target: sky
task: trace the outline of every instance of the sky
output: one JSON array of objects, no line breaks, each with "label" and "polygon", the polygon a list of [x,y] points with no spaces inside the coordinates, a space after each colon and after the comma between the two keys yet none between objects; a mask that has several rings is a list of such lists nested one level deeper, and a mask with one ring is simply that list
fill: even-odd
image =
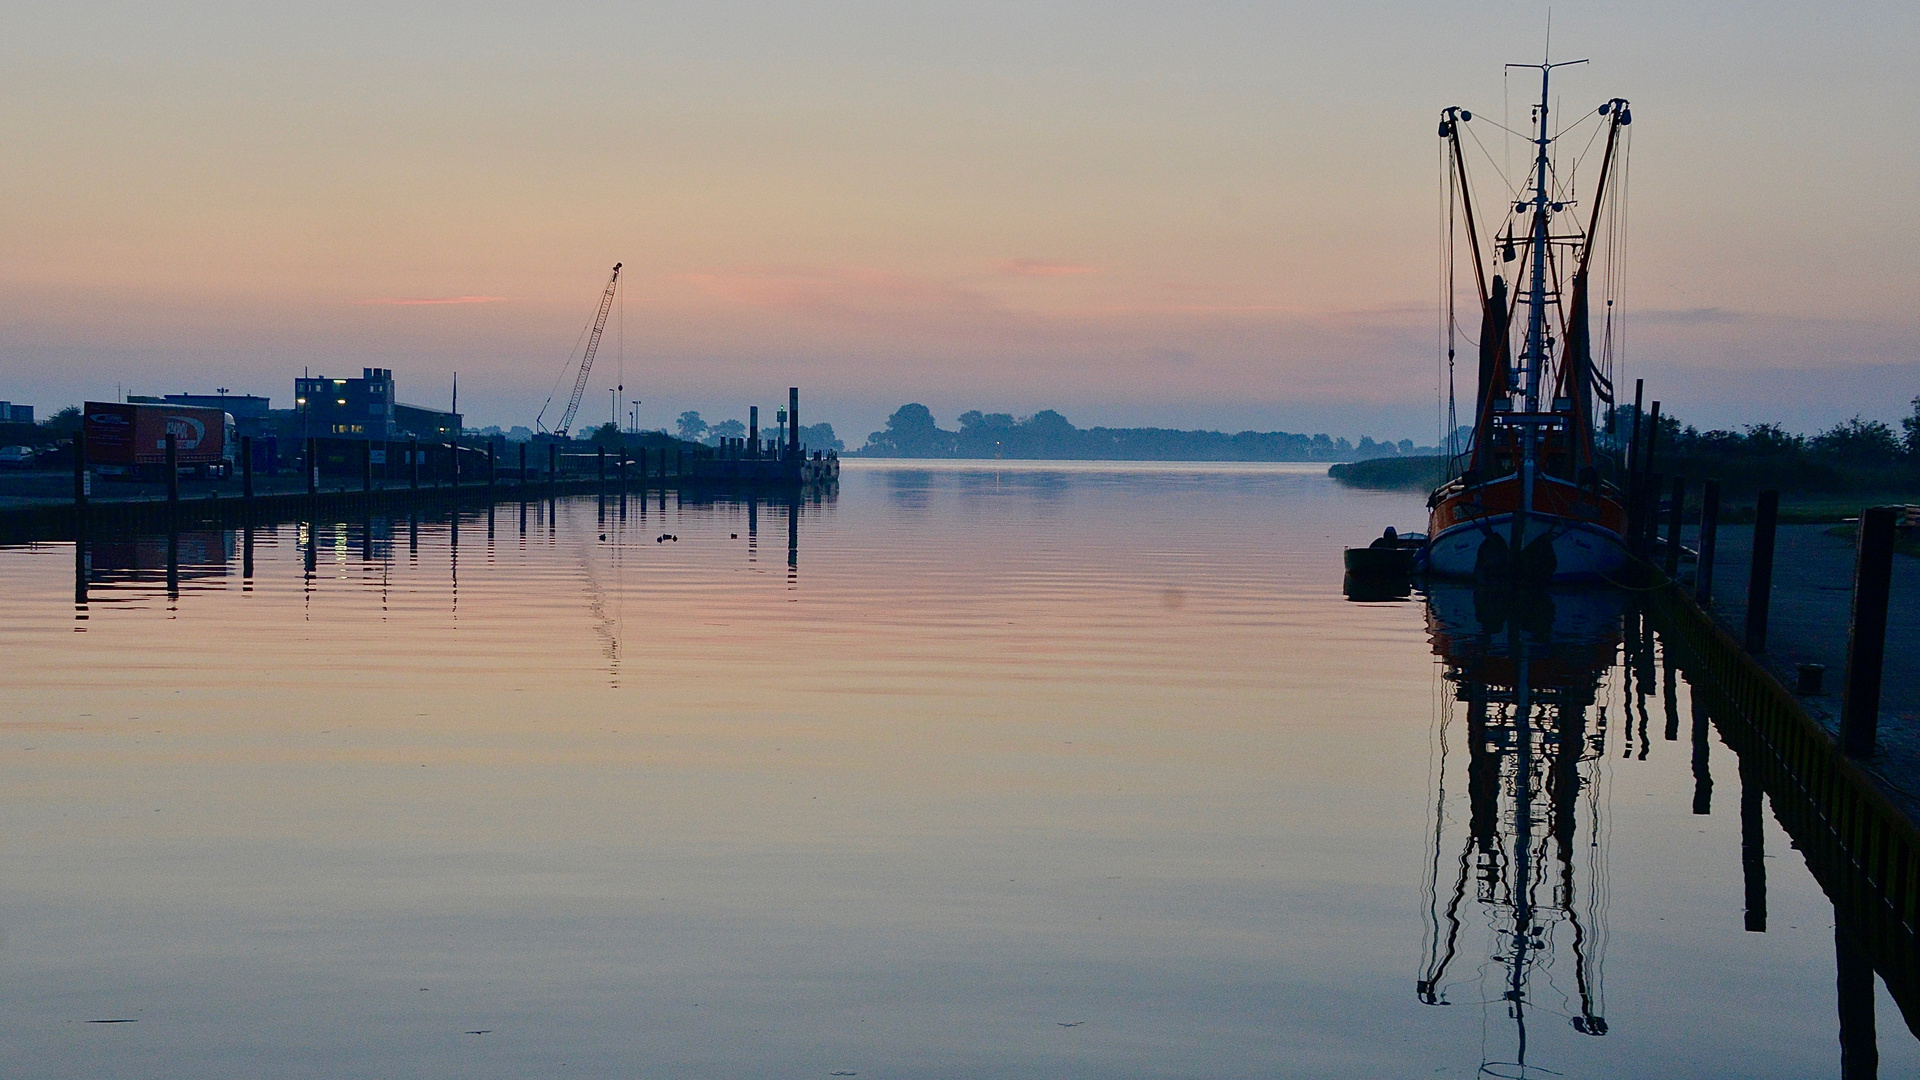
[{"label": "sky", "polygon": [[[532,425],[618,260],[624,287],[581,417],[603,423],[616,380],[652,428],[691,408],[716,421],[803,390],[803,422],[826,420],[855,445],[902,402],[922,401],[949,427],[960,410],[1061,411],[1076,423],[1274,429],[1431,442],[1435,433],[1440,109],[1451,104],[1524,123],[1529,87],[1501,67],[1542,55],[1549,10],[1539,3],[1153,3],[245,4],[9,4],[0,23],[0,397],[49,410],[84,397],[229,389],[290,402],[293,377],[392,367],[402,400],[445,407],[454,375],[470,424]],[[1711,427],[1772,420],[1810,431],[1855,414],[1894,421],[1920,391],[1920,207],[1920,4],[1560,4],[1551,10],[1554,57],[1593,60],[1560,76],[1563,116],[1619,95],[1634,102],[1624,367],[1673,413]]]}]

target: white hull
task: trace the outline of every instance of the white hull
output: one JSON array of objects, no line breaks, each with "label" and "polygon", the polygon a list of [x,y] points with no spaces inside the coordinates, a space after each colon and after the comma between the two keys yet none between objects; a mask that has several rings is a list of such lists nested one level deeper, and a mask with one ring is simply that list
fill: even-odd
[{"label": "white hull", "polygon": [[[1549,536],[1555,558],[1551,582],[1592,581],[1616,576],[1625,563],[1626,553],[1620,537],[1608,530],[1589,523],[1535,513],[1527,516],[1520,547],[1525,548],[1544,536]],[[1474,578],[1479,562],[1481,545],[1488,537],[1497,537],[1504,547],[1512,539],[1512,514],[1502,514],[1456,525],[1433,537],[1427,550],[1427,572],[1443,577]]]}]

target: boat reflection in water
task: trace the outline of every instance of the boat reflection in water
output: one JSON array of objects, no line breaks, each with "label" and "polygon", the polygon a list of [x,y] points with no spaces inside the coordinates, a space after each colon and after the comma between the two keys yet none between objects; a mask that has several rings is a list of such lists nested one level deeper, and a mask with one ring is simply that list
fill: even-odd
[{"label": "boat reflection in water", "polygon": [[[1621,643],[1624,596],[1611,589],[1523,590],[1435,582],[1427,597],[1430,638],[1447,680],[1436,736],[1426,955],[1416,992],[1425,1004],[1475,1003],[1503,1009],[1511,1025],[1511,1051],[1490,1033],[1481,1075],[1520,1078],[1545,1071],[1528,1063],[1528,1022],[1555,1016],[1588,1037],[1607,1034],[1602,973],[1606,938],[1606,807],[1595,786],[1609,719],[1600,695]],[[1491,940],[1477,940],[1484,926]]]}]

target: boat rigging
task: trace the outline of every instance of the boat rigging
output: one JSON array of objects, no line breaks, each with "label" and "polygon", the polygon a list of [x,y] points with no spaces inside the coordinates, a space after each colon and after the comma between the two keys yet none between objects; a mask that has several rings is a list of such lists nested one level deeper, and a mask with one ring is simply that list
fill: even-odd
[{"label": "boat rigging", "polygon": [[[1618,291],[1624,241],[1622,225],[1630,105],[1615,97],[1559,132],[1550,132],[1549,93],[1553,71],[1587,60],[1507,65],[1541,72],[1540,95],[1526,139],[1532,150],[1527,180],[1510,191],[1501,229],[1483,236],[1468,165],[1471,111],[1453,106],[1442,111],[1439,128],[1446,160],[1446,244],[1444,252],[1449,480],[1431,496],[1426,568],[1434,574],[1482,579],[1542,581],[1607,577],[1625,562],[1626,517],[1614,462],[1596,449],[1595,401],[1612,409]],[[1458,241],[1463,232],[1481,314],[1472,424],[1464,449],[1460,448],[1452,371],[1459,325],[1455,310]],[[1556,145],[1592,118],[1600,122],[1587,146],[1604,130],[1606,136],[1597,178],[1584,208],[1575,191],[1578,161],[1557,162]],[[1590,325],[1595,251],[1601,252],[1602,339],[1597,363]],[[1518,280],[1509,284],[1503,269],[1517,262]]]}]

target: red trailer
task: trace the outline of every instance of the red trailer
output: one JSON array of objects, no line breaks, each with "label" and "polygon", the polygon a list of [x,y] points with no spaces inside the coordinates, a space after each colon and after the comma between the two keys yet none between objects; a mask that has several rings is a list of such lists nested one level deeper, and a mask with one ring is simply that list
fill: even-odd
[{"label": "red trailer", "polygon": [[150,472],[166,464],[166,435],[175,436],[177,466],[204,475],[224,475],[230,471],[238,447],[233,417],[221,409],[146,403],[109,403],[88,401],[84,405],[84,425],[88,461],[107,473]]}]

